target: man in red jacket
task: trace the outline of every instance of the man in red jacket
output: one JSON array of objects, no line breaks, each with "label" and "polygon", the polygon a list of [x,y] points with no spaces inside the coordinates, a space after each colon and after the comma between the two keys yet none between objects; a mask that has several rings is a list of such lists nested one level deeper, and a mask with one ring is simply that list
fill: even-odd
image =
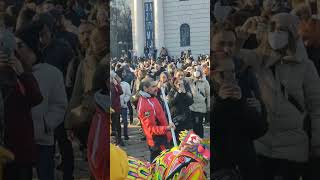
[{"label": "man in red jacket", "polygon": [[141,122],[143,130],[145,134],[148,146],[151,153],[150,159],[151,163],[164,149],[169,148],[169,145],[172,139],[171,132],[170,134],[170,129],[175,127],[173,123],[169,125],[164,111],[161,105],[156,97],[158,90],[157,86],[157,82],[150,78],[144,78],[141,83],[141,91],[139,92],[140,96],[138,103],[137,108],[138,117]]}]

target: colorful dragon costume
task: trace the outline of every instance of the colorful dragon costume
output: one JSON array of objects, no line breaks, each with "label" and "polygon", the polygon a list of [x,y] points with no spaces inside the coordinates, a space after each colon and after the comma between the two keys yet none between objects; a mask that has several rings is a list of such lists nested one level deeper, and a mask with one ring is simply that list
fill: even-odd
[{"label": "colorful dragon costume", "polygon": [[[109,143],[109,140],[107,128],[100,128],[103,127],[111,127],[108,123],[109,113],[101,113],[99,110],[91,124],[88,143],[88,154],[87,154],[90,171],[94,178],[100,180],[150,180],[202,180],[206,179],[204,168],[210,160],[210,152],[209,148],[210,140],[202,139],[192,131],[184,131],[180,133],[179,139],[181,143],[179,146],[162,152],[152,163],[142,161],[136,158],[128,156],[121,148]],[[109,146],[110,156],[107,154]],[[105,170],[110,168],[110,170]]]},{"label": "colorful dragon costume", "polygon": [[152,163],[146,162],[141,161],[133,157],[128,156],[128,161],[129,169],[128,173],[127,180],[170,180],[168,179],[177,180],[202,180],[206,179],[206,175],[204,169],[210,159],[209,140],[202,139],[192,131],[184,131],[180,133],[179,141],[181,142],[179,146],[162,152]]}]

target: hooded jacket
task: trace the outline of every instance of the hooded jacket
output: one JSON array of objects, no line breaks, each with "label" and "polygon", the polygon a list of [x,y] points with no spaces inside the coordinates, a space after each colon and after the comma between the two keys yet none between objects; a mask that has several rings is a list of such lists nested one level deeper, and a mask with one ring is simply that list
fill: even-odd
[{"label": "hooded jacket", "polygon": [[[320,157],[320,80],[315,67],[311,60],[309,60],[302,43],[297,34],[297,17],[284,13],[273,16],[284,27],[288,27],[289,31],[293,34],[297,41],[297,46],[295,54],[283,57],[273,51],[267,55],[262,55],[252,50],[240,50],[238,57],[244,61],[248,65],[252,67],[257,77],[261,92],[261,96],[266,106],[269,124],[269,129],[267,133],[255,142],[256,152],[270,158],[284,159],[299,162],[306,162],[310,155],[316,157]],[[311,120],[311,126],[310,130],[312,136],[309,150],[309,138],[304,128],[305,119],[308,114]]]},{"label": "hooded jacket", "polygon": [[154,147],[156,145],[154,140],[154,136],[166,136],[168,142],[170,142],[172,138],[170,131],[167,130],[168,122],[164,111],[161,105],[156,97],[153,97],[149,94],[145,92],[141,91],[140,92],[140,97],[138,103],[137,111],[138,117],[141,122],[144,133],[146,136],[147,143],[150,147]]},{"label": "hooded jacket", "polygon": [[120,95],[120,98],[121,108],[126,108],[129,106],[127,105],[131,98],[131,93],[130,86],[127,82],[123,81],[120,84],[123,92],[124,93]]},{"label": "hooded jacket", "polygon": [[[254,71],[257,75],[259,85],[261,89],[261,95],[266,107],[268,115],[268,120],[270,125],[267,133],[255,143],[257,152],[268,157],[274,158],[291,160],[292,161],[303,162],[307,161],[309,152],[308,147],[308,137],[303,126],[305,118],[307,114],[311,117],[312,128],[311,153],[316,156],[320,157],[320,80],[314,65],[304,54],[303,50],[297,48],[297,53],[293,56],[289,56],[281,58],[273,53],[269,56],[261,56],[254,51],[246,50],[241,50],[239,57],[244,60],[246,64],[251,65]],[[295,104],[292,99],[296,102]]]},{"label": "hooded jacket", "polygon": [[87,144],[88,150],[87,155],[89,167],[91,172],[96,179],[102,180],[106,180],[110,179],[110,172],[112,172],[107,169],[110,169],[110,157],[112,154],[110,155],[110,150],[114,154],[113,149],[110,149],[110,139],[109,137],[110,133],[110,111],[109,113],[110,105],[110,97],[98,91],[96,92],[94,97],[96,104],[96,111],[93,117],[88,138],[88,146]]},{"label": "hooded jacket", "polygon": [[209,110],[210,104],[210,86],[208,81],[204,78],[203,78],[199,80],[193,80],[189,83],[191,83],[191,88],[193,93],[193,99],[194,103],[189,107],[191,111],[196,112],[205,113]]},{"label": "hooded jacket", "polygon": [[63,122],[65,113],[67,106],[67,100],[63,78],[62,73],[58,69],[51,65],[44,63],[34,65],[33,69],[33,73],[39,85],[39,87],[43,97],[43,101],[37,106],[32,108],[32,115],[34,127],[35,136],[35,140],[36,144],[45,145],[54,145],[54,131],[57,126]]}]

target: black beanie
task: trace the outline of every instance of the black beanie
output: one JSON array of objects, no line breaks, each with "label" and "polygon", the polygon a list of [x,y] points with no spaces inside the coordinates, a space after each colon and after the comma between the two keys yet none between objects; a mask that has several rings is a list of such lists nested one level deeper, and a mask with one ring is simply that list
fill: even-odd
[{"label": "black beanie", "polygon": [[40,41],[39,34],[41,29],[39,25],[34,23],[31,23],[19,29],[16,33],[16,37],[17,37],[23,41],[36,55],[39,61],[41,59],[40,46]]}]

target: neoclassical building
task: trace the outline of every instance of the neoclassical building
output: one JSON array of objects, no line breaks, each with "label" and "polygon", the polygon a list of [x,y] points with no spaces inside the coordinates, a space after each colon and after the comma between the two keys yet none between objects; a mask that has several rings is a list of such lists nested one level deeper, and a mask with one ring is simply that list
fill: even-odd
[{"label": "neoclassical building", "polygon": [[210,44],[210,0],[130,0],[132,15],[133,49],[137,52],[137,56],[143,56],[143,53],[145,45],[149,47],[152,46],[160,51],[161,47],[167,47],[170,56],[180,56],[180,52],[191,49],[194,56],[198,56],[200,54],[209,54]]}]

